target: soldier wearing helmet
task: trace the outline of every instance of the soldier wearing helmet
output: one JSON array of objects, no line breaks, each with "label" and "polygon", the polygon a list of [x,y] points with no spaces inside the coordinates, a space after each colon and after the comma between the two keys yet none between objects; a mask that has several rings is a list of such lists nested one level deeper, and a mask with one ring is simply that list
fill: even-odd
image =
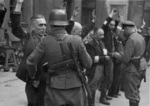
[{"label": "soldier wearing helmet", "polygon": [[79,61],[82,66],[80,67],[90,68],[92,64],[92,60],[90,56],[87,52],[81,39],[81,37],[77,36],[68,35],[65,29],[65,26],[68,25],[66,12],[60,9],[55,9],[50,12],[49,19],[49,21],[51,28],[50,36],[47,36],[41,40],[41,41],[37,47],[27,59],[28,71],[30,78],[33,79],[37,71],[35,67],[37,64],[42,58],[44,55],[47,59],[48,63],[48,72],[46,82],[47,80],[47,86],[45,96],[45,106],[51,106],[49,105],[56,106],[87,106],[87,102],[86,92],[85,92],[80,79],[76,71],[75,65],[72,59],[70,50],[69,49],[67,45],[68,41],[69,43],[70,41],[74,48],[75,54]]}]

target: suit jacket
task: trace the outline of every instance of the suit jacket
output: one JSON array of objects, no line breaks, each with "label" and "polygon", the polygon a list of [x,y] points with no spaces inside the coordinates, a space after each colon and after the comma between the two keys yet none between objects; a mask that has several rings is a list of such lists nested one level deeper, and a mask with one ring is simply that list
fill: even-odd
[{"label": "suit jacket", "polygon": [[[99,65],[100,65],[104,66],[105,58],[103,53],[103,49],[105,48],[103,41],[99,42],[97,41],[91,40],[87,42],[86,42],[85,46],[86,44],[86,48],[92,59],[94,62],[95,56],[99,56],[100,58],[99,57],[99,62],[97,63],[93,63],[91,68],[88,70],[87,71],[87,75],[89,79],[89,82],[94,78],[95,72],[97,68],[95,68]],[[98,70],[101,71],[103,70]]]},{"label": "suit jacket", "polygon": [[[57,29],[52,30],[51,36],[49,35],[42,39],[38,46],[37,47],[28,58],[27,61],[27,63],[29,67],[34,66],[33,64],[37,64],[42,58],[45,53],[45,57],[47,58],[49,67],[48,72],[50,72],[50,75],[55,72],[58,71],[68,71],[68,73],[65,73],[57,75],[52,77],[48,77],[47,79],[47,83],[49,87],[60,89],[68,89],[72,88],[81,87],[82,85],[77,73],[76,74],[76,69],[74,69],[70,67],[66,67],[66,65],[64,65],[63,70],[58,68],[57,70],[55,69],[51,69],[51,65],[63,62],[67,60],[72,59],[70,51],[67,45],[67,42],[71,41],[72,44],[74,48],[76,55],[78,58],[80,63],[83,67],[90,68],[92,64],[92,60],[87,52],[81,39],[82,38],[78,36],[68,35],[66,31],[63,29],[55,28]],[[34,76],[36,72],[36,70],[32,70],[32,67],[29,74],[31,78],[34,78]],[[57,40],[61,40],[60,39],[63,41],[62,44],[62,50]],[[65,55],[65,59],[64,57]]]},{"label": "suit jacket", "polygon": [[[30,33],[25,30],[21,27],[20,20],[21,14],[16,13],[12,13],[11,16],[11,22],[12,32],[14,35],[22,40],[23,40],[23,54],[24,54],[22,58],[21,62],[19,66],[16,74],[18,78],[19,78],[24,81],[27,81],[27,78],[29,78],[28,76],[26,64],[26,60],[27,58],[33,51],[34,50],[41,39],[40,37],[32,33]],[[43,62],[44,64],[44,60],[40,63],[38,64],[42,65]],[[37,74],[38,78],[40,76],[40,72],[38,76]]]}]

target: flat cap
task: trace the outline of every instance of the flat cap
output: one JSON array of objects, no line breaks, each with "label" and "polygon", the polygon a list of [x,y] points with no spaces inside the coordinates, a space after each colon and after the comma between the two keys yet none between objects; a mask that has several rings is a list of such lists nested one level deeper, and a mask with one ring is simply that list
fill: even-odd
[{"label": "flat cap", "polygon": [[131,21],[126,21],[122,22],[122,26],[124,27],[127,26],[135,26],[135,23]]}]

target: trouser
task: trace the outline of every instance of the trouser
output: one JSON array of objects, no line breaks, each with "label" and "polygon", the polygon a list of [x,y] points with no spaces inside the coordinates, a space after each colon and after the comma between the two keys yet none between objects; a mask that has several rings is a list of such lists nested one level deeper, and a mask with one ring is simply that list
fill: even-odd
[{"label": "trouser", "polygon": [[101,92],[101,94],[106,96],[107,93],[112,83],[113,79],[113,69],[114,65],[112,61],[108,61],[105,63],[104,72],[104,73],[102,81],[99,89]]},{"label": "trouser", "polygon": [[145,71],[140,71],[130,72],[126,71],[125,73],[124,80],[124,84],[125,96],[128,100],[129,99],[130,102],[135,103],[140,102],[140,97],[139,92],[140,94],[139,90],[142,78],[143,72]]},{"label": "trouser", "polygon": [[32,83],[31,82],[27,82],[26,85],[25,90],[27,98],[28,106],[44,106],[44,98],[46,86],[46,82],[45,79],[42,79],[39,84],[38,88],[33,87]]},{"label": "trouser", "polygon": [[99,86],[101,82],[103,72],[104,68],[103,65],[97,65],[95,69],[96,70],[91,70],[91,72],[95,72],[93,77],[92,78],[91,80],[90,78],[92,77],[88,77],[88,75],[87,76],[89,79],[90,80],[89,84],[89,88],[90,88],[92,94],[92,98],[88,98],[88,102],[89,106],[94,106],[95,102],[95,93]]},{"label": "trouser", "polygon": [[121,84],[122,78],[123,73],[122,75],[123,71],[124,64],[123,63],[119,64],[118,63],[114,63],[114,67],[113,76],[113,81],[108,93],[108,95],[117,95],[119,92]]}]

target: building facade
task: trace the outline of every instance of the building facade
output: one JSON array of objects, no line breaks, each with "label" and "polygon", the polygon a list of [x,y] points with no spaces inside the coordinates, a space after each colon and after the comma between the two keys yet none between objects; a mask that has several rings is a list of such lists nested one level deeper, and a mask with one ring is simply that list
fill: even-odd
[{"label": "building facade", "polygon": [[[28,25],[30,21],[30,17],[34,14],[35,14],[39,13],[44,15],[46,17],[47,23],[48,21],[49,13],[52,9],[56,8],[60,8],[62,6],[63,2],[67,2],[67,8],[68,20],[69,20],[72,14],[74,7],[78,5],[80,9],[79,14],[76,20],[74,20],[80,22],[83,26],[87,24],[91,21],[92,15],[91,16],[93,9],[96,9],[96,18],[97,16],[96,22],[96,26],[97,26],[101,27],[104,21],[110,12],[111,12],[112,8],[116,8],[119,12],[122,17],[123,15],[124,20],[128,20],[127,19],[134,21],[136,23],[137,27],[140,27],[141,24],[143,19],[147,22],[146,27],[149,27],[150,25],[150,20],[149,16],[150,10],[150,0],[106,0],[24,0],[23,6],[22,9],[22,26],[28,29]],[[11,28],[9,27],[8,23],[10,23],[10,10],[13,8],[16,1],[17,0],[5,0],[6,7],[7,9],[7,13],[5,17],[4,22],[2,26],[2,28],[7,28],[10,36],[10,40],[19,40],[13,36],[11,32]],[[0,29],[0,41],[4,41],[4,37],[3,33],[4,33],[3,29]]]}]

